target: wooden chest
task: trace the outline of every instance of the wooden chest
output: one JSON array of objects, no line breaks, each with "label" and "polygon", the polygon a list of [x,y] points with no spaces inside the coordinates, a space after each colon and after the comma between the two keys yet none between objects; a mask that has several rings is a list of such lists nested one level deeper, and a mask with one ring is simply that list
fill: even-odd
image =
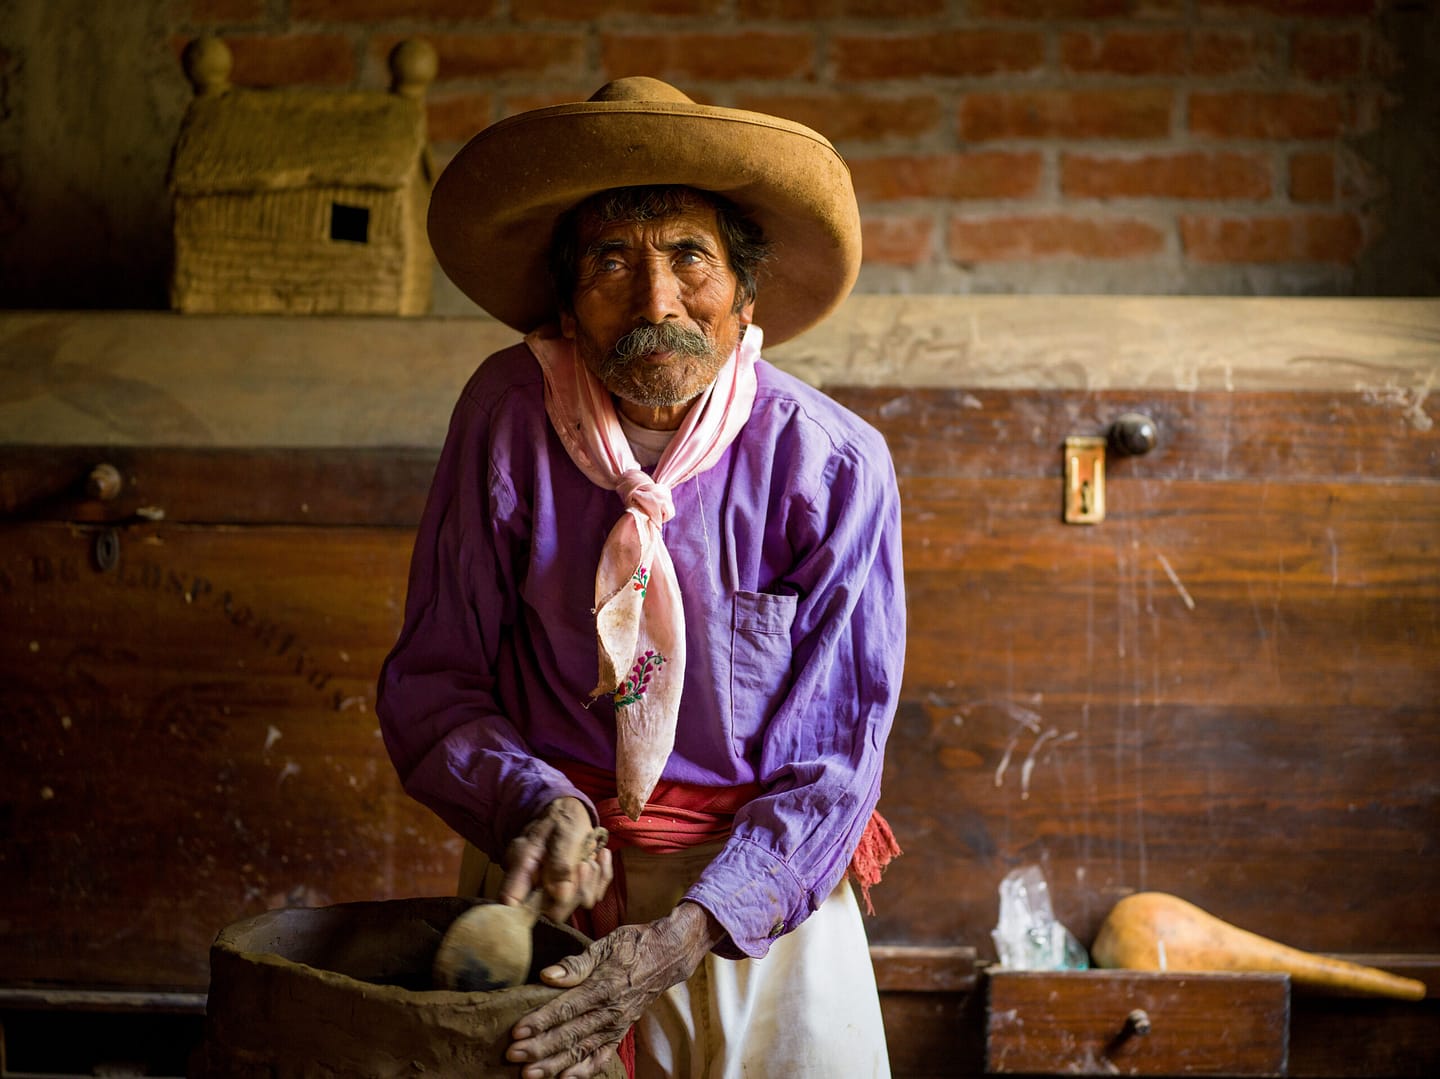
[{"label": "wooden chest", "polygon": [[[910,637],[901,703],[889,748],[882,806],[905,850],[874,894],[878,914],[868,921],[897,1076],[980,1075],[990,1060],[1016,1069],[992,995],[1031,981],[983,975],[1002,877],[1022,863],[1044,868],[1059,917],[1087,945],[1115,900],[1137,890],[1171,891],[1240,926],[1302,948],[1347,955],[1430,982],[1432,997],[1417,1004],[1292,996],[1285,1071],[1302,1076],[1439,1074],[1440,864],[1429,852],[1440,829],[1440,440],[1427,394],[1440,370],[1440,305],[1417,302],[855,297],[833,321],[774,352],[772,360],[824,386],[886,434],[901,483]],[[10,313],[0,317],[0,913],[0,1022],[12,1040],[67,1005],[85,1015],[203,1008],[208,944],[221,926],[269,907],[450,893],[460,843],[399,789],[372,716],[374,677],[399,625],[411,537],[453,402],[474,365],[515,335],[485,320]],[[1160,435],[1151,452],[1107,460],[1107,515],[1099,524],[1064,523],[1064,439],[1103,436],[1128,412],[1148,414]],[[1152,1037],[1125,1052],[1160,1046],[1194,1002],[1152,998]]]}]

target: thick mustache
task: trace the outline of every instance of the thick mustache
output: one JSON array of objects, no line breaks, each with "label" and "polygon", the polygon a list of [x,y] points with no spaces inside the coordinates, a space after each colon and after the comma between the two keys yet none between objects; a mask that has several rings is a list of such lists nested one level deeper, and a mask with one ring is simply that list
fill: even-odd
[{"label": "thick mustache", "polygon": [[613,358],[620,361],[630,361],[657,353],[667,352],[693,356],[707,356],[713,352],[712,342],[703,332],[682,327],[674,322],[641,325],[622,336],[614,345],[612,351]]}]

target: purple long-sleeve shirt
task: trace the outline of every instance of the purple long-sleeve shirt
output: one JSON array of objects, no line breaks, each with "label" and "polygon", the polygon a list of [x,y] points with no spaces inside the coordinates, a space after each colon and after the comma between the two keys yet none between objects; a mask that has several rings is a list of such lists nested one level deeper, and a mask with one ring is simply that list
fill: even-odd
[{"label": "purple long-sleeve shirt", "polygon": [[[746,425],[715,467],[676,487],[665,539],[682,590],[687,632],[687,664],[676,742],[662,778],[715,787],[759,783],[764,792],[737,813],[731,837],[686,896],[709,910],[729,934],[719,953],[762,957],[773,939],[804,921],[840,880],[879,795],[883,753],[901,681],[905,623],[898,498],[891,456],[878,432],[819,392],[760,360],[756,402]],[[614,709],[608,698],[589,699],[598,674],[593,614],[594,574],[604,538],[623,510],[618,495],[592,484],[571,461],[546,417],[541,369],[524,344],[489,357],[459,398],[417,536],[402,632],[381,673],[377,707],[385,742],[407,791],[493,857],[557,796],[585,797],[548,761],[572,760],[614,770]]]}]

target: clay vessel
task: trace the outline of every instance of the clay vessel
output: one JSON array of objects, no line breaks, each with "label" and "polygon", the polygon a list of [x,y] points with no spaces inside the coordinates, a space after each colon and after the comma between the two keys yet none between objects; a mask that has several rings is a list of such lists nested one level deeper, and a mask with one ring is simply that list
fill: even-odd
[{"label": "clay vessel", "polygon": [[[211,975],[204,1039],[190,1070],[192,1079],[330,1079],[389,1079],[396,1076],[514,1078],[519,1066],[504,1060],[514,1022],[561,992],[538,984],[478,993],[430,990],[433,959],[444,933],[457,916],[484,900],[442,897],[273,910],[235,923],[219,932],[210,952]],[[574,930],[542,919],[535,927],[531,975],[562,957],[583,950],[589,940]],[[619,1063],[603,1073],[606,1079],[624,1079]]]}]

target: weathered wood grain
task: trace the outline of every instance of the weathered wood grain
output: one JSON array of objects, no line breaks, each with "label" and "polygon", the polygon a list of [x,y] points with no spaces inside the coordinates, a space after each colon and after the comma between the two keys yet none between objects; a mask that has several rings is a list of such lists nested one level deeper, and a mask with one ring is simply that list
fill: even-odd
[{"label": "weathered wood grain", "polygon": [[118,568],[103,574],[88,565],[87,533],[58,524],[7,527],[0,548],[0,653],[0,807],[4,820],[0,874],[24,885],[4,888],[0,952],[5,981],[121,987],[206,987],[209,946],[217,930],[242,916],[275,906],[453,892],[460,844],[402,792],[379,738],[373,712],[374,678],[398,626],[410,537],[397,530],[217,529],[155,525],[127,530]]},{"label": "weathered wood grain", "polygon": [[[18,446],[0,448],[0,517],[11,522],[49,520],[118,525],[142,523],[150,516],[173,522],[224,525],[351,525],[413,528],[421,514],[439,452],[402,447],[371,449],[239,449],[109,446]],[[113,466],[121,479],[119,493],[107,501],[97,498],[87,490],[87,480],[97,465]]]},{"label": "weathered wood grain", "polygon": [[[1061,905],[1083,938],[1118,896],[1137,887],[1170,887],[1261,932],[1273,924],[1302,946],[1340,950],[1391,948],[1440,937],[1440,927],[1418,899],[1438,884],[1418,846],[1440,816],[1436,775],[1414,762],[1440,759],[1432,707],[1440,692],[1440,575],[1434,571],[1438,488],[1422,479],[1379,481],[1112,476],[1110,520],[1092,529],[1060,524],[1058,477],[970,475],[935,454],[953,435],[899,441],[912,644],[883,802],[907,846],[937,857],[899,861],[879,896],[878,942],[988,946],[996,884],[1009,866],[1036,857],[1053,873]],[[398,623],[409,532],[313,528],[313,524],[397,524],[418,513],[430,458],[423,453],[132,449],[118,459],[131,484],[114,506],[75,493],[96,454],[85,448],[54,455],[57,496],[15,494],[45,489],[46,452],[13,452],[5,489],[12,518],[68,517],[75,525],[7,532],[0,588],[29,634],[14,647],[106,653],[117,633],[155,648],[151,678],[212,678],[225,647],[276,648],[297,630],[318,649],[365,655],[367,684]],[[1298,920],[1276,898],[1345,873],[1345,858],[1359,845],[1376,861],[1381,897],[1359,924],[1347,892],[1324,886]],[[9,660],[12,699],[64,676],[23,651]],[[101,521],[119,525],[124,565],[109,576],[95,571],[91,550]],[[1330,828],[1328,843],[1298,859],[1286,847],[1295,829]],[[944,391],[914,394],[916,412],[974,411]],[[299,518],[312,528],[177,529],[183,519],[240,526]],[[385,584],[384,612],[361,605],[355,581]],[[154,493],[167,522],[149,526],[132,515]],[[229,545],[216,565],[189,553],[222,537]],[[284,692],[273,692],[255,709],[292,707]],[[1004,407],[1017,416],[1036,403],[1029,395]],[[337,618],[356,639],[336,646]],[[244,590],[263,586],[270,611]],[[289,597],[306,597],[302,614],[291,613]]]},{"label": "weathered wood grain", "polygon": [[[1431,969],[1431,996],[1424,1001],[1397,1008],[1392,1002],[1346,998],[1296,995],[1292,1000],[1290,1074],[1297,1077],[1382,1076],[1409,1079],[1431,1079],[1440,1064],[1440,999],[1436,999],[1434,973]],[[1410,970],[1412,977],[1421,972]]]},{"label": "weathered wood grain", "polygon": [[884,434],[903,478],[938,477],[961,479],[1054,477],[1065,436],[1104,436],[1121,415],[1140,412],[1154,421],[1159,438],[1155,448],[1142,456],[1108,455],[1108,472],[1115,480],[1152,481],[1181,479],[1223,482],[1260,479],[1278,482],[1327,480],[1350,484],[1440,479],[1440,432],[1424,409],[1424,395],[1398,391],[1246,391],[1096,390],[1084,392],[1044,390],[933,389],[919,392],[903,387],[831,387],[830,394],[872,422]]},{"label": "weathered wood grain", "polygon": [[[1113,481],[1111,519],[1091,529],[1060,524],[1056,481],[912,478],[903,482],[910,640],[901,711],[892,741],[883,804],[902,839],[947,852],[918,870],[901,860],[891,871],[906,900],[900,919],[881,903],[882,933],[923,925],[939,939],[980,940],[995,921],[995,887],[1008,869],[1030,859],[1045,865],[1067,921],[1086,940],[1115,899],[1136,888],[1167,890],[1230,910],[1229,920],[1319,950],[1405,949],[1440,938],[1440,918],[1422,898],[1440,887],[1427,842],[1440,825],[1440,731],[1434,711],[1440,692],[1439,486],[1286,482]],[[1351,889],[1358,856],[1370,882],[1363,905]]]},{"label": "weathered wood grain", "polygon": [[1075,391],[1121,388],[1198,391],[1390,390],[1412,394],[1421,402],[1432,383],[1440,344],[1440,301],[1326,298],[998,296],[853,295],[832,318],[768,354],[790,370],[822,386],[875,385],[1009,390],[1047,388]]},{"label": "weathered wood grain", "polygon": [[951,1079],[984,1074],[985,993],[982,986],[962,992],[881,992],[881,1005],[892,1075],[909,1079]]},{"label": "weathered wood grain", "polygon": [[975,949],[970,947],[940,946],[917,947],[873,945],[871,951],[878,986],[882,992],[968,992],[976,988],[978,981]]},{"label": "weathered wood grain", "polygon": [[[1054,318],[1015,322],[1002,304],[972,308],[968,329],[915,322],[917,307],[888,331],[857,324],[851,356],[894,346],[889,379],[917,364],[944,382],[935,389],[873,385],[833,391],[884,431],[897,459],[904,519],[911,643],[881,804],[906,851],[873,894],[878,916],[869,921],[898,1075],[976,1074],[982,1042],[979,997],[934,957],[967,947],[987,958],[1003,874],[1029,861],[1045,869],[1060,918],[1086,943],[1115,899],[1138,889],[1170,890],[1240,926],[1313,951],[1389,954],[1397,971],[1440,953],[1440,869],[1432,848],[1440,829],[1440,441],[1425,393],[1436,366],[1429,308],[1389,307],[1367,353],[1363,314],[1300,305],[1321,320],[1286,339],[1279,315],[1226,307],[1236,326],[1184,307],[1170,326],[1134,306],[1106,339],[1100,309],[1080,310],[1070,345]],[[453,393],[488,344],[470,325],[406,323],[415,364],[350,371],[366,348],[399,363],[402,336],[386,321],[197,320],[180,325],[35,316],[1,320],[0,539],[0,876],[23,884],[0,891],[0,973],[6,982],[143,991],[204,989],[208,941],[222,925],[271,905],[449,892],[459,851],[443,827],[400,791],[374,729],[373,679],[398,627],[411,539],[445,421],[414,418]],[[1296,1001],[1291,1073],[1430,1075],[1440,1063],[1434,1007]],[[1162,439],[1148,456],[1110,459],[1107,521],[1082,528],[1061,523],[1061,445],[1068,434],[1096,434],[1131,409],[1152,415]],[[101,459],[117,464],[127,483],[114,502],[88,497],[83,480]],[[94,545],[107,528],[120,540],[120,565],[100,571]],[[1225,352],[1254,346],[1254,365],[1225,364]],[[1018,344],[995,343],[995,327],[1017,326]],[[1146,357],[1164,346],[1172,379]]]},{"label": "weathered wood grain", "polygon": [[[269,447],[439,446],[459,388],[486,355],[517,342],[516,333],[488,318],[425,318],[185,316],[142,312],[0,312],[0,443]],[[778,366],[820,386],[948,387],[966,391],[1051,389],[1077,394],[1118,389],[1194,392],[1336,391],[1390,401],[1428,423],[1427,397],[1440,367],[1440,301],[1421,299],[855,295],[819,327],[764,354]]]}]

